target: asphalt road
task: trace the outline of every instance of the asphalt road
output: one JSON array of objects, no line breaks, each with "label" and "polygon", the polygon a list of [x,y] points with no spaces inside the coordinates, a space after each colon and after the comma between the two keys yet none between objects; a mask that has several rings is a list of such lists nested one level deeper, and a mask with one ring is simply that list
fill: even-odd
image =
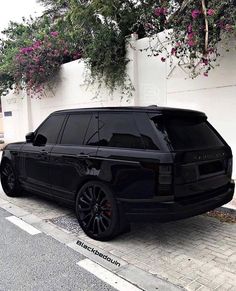
[{"label": "asphalt road", "polygon": [[5,219],[11,216],[11,214],[0,208],[0,291],[18,291],[25,290],[29,291],[33,290],[38,291],[51,290],[86,290],[90,291],[97,290],[116,290],[76,264],[86,258],[50,237],[42,233],[35,235],[31,235]]}]

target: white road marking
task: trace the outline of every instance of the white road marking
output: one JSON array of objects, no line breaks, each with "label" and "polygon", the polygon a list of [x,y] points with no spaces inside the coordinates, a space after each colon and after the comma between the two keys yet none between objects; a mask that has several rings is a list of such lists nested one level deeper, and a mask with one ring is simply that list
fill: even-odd
[{"label": "white road marking", "polygon": [[91,273],[106,283],[110,285],[116,289],[120,291],[140,291],[142,290],[137,287],[136,287],[130,283],[116,275],[104,268],[98,264],[88,259],[85,259],[81,261],[76,264],[78,265]]},{"label": "white road marking", "polygon": [[9,216],[11,217],[7,217],[6,219],[23,230],[32,235],[35,235],[41,233],[41,231],[40,231],[34,227],[20,219],[20,218],[13,216]]}]

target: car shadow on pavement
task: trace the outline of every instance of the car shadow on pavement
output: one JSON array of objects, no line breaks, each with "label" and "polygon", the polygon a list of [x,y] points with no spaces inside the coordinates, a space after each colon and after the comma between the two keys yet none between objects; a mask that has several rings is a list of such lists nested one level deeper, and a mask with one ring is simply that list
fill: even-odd
[{"label": "car shadow on pavement", "polygon": [[[141,242],[157,243],[159,245],[176,244],[183,247],[186,246],[200,243],[203,239],[210,240],[215,237],[217,239],[219,238],[221,231],[225,230],[226,226],[231,224],[220,222],[218,219],[210,217],[206,215],[200,215],[194,217],[176,221],[164,223],[132,223],[130,232],[121,235],[112,240],[113,243],[122,244],[129,241],[135,240],[136,243]],[[58,202],[49,198],[34,195],[30,193],[24,192],[21,197],[13,198],[6,197],[3,193],[0,194],[0,198],[3,198],[19,207],[21,207],[25,210],[40,217],[41,219],[48,220],[58,226],[79,235],[83,233],[77,222],[73,207],[64,203]]]}]

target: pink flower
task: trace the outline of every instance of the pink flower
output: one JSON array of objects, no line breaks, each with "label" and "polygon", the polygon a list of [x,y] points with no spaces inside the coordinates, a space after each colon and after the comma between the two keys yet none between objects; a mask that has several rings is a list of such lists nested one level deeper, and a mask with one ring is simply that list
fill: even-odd
[{"label": "pink flower", "polygon": [[60,32],[54,31],[49,34],[53,37],[56,37],[60,34],[58,33]]},{"label": "pink flower", "polygon": [[188,40],[187,43],[190,47],[196,46],[195,45],[195,41],[191,39],[192,40]]},{"label": "pink flower", "polygon": [[28,47],[20,49],[20,53],[25,54],[27,54],[33,51],[34,50],[33,47]]},{"label": "pink flower", "polygon": [[144,25],[145,29],[154,29],[154,26],[150,23],[145,23]]},{"label": "pink flower", "polygon": [[162,8],[162,13],[163,15],[167,15],[168,10],[166,9],[168,8]]},{"label": "pink flower", "polygon": [[205,71],[203,75],[206,77],[208,77],[208,73],[206,72]]},{"label": "pink flower", "polygon": [[161,14],[161,8],[156,8],[154,11],[155,16],[160,16]]},{"label": "pink flower", "polygon": [[172,48],[171,51],[171,55],[176,55],[177,49],[176,48]]},{"label": "pink flower", "polygon": [[224,23],[225,22],[221,21],[218,23],[218,25],[222,30],[224,27]]},{"label": "pink flower", "polygon": [[208,8],[207,13],[209,16],[213,16],[215,14],[215,10],[213,9],[209,9]]},{"label": "pink flower", "polygon": [[18,53],[16,56],[16,60],[20,60],[21,58],[21,57]]},{"label": "pink flower", "polygon": [[39,58],[37,57],[35,57],[33,58],[34,62],[39,62]]},{"label": "pink flower", "polygon": [[189,24],[189,25],[187,29],[188,33],[191,33],[192,31],[192,27],[193,29],[192,24]]},{"label": "pink flower", "polygon": [[166,58],[162,57],[161,60],[163,62],[167,61],[166,60]]},{"label": "pink flower", "polygon": [[75,58],[78,59],[82,57],[82,54],[79,52],[78,52],[74,54]]},{"label": "pink flower", "polygon": [[36,41],[35,43],[34,41],[33,47],[37,49],[38,48],[40,47],[42,43],[40,42],[42,41]]},{"label": "pink flower", "polygon": [[162,15],[166,15],[167,13],[167,9],[163,7],[157,7],[159,8],[155,8],[154,12],[155,16],[159,16],[158,17]]},{"label": "pink flower", "polygon": [[188,38],[189,40],[193,40],[195,34],[193,32],[188,34]]},{"label": "pink flower", "polygon": [[213,54],[215,51],[215,49],[213,48],[209,48],[207,52],[209,54]]},{"label": "pink flower", "polygon": [[201,11],[196,9],[192,11],[192,18],[195,19],[201,14]]},{"label": "pink flower", "polygon": [[230,24],[226,24],[224,28],[226,31],[231,31],[232,29],[232,25]]},{"label": "pink flower", "polygon": [[209,62],[207,58],[206,60],[205,57],[202,61],[204,65],[208,65]]}]

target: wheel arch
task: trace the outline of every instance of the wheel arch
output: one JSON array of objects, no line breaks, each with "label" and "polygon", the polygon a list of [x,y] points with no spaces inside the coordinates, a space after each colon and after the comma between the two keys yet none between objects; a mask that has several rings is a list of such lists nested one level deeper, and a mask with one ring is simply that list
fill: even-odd
[{"label": "wheel arch", "polygon": [[74,201],[76,201],[77,196],[81,188],[87,183],[94,181],[102,183],[108,187],[111,188],[109,184],[110,183],[107,183],[104,181],[100,179],[96,176],[88,176],[81,181],[80,182],[77,186],[77,189],[75,194]]}]

